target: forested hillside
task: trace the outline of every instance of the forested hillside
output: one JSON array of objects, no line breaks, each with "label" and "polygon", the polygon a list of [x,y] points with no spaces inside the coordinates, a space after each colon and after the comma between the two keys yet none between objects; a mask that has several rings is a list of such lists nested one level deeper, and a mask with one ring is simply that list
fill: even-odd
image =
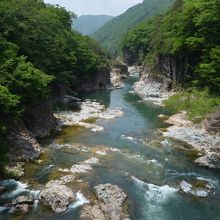
[{"label": "forested hillside", "polygon": [[2,0],[0,3],[0,132],[4,133],[8,124],[13,123],[18,119],[23,118],[27,111],[31,110],[36,105],[44,102],[52,94],[51,91],[55,91],[59,93],[58,88],[62,87],[70,92],[75,90],[85,83],[94,83],[97,73],[101,79],[101,73],[109,75],[109,68],[107,56],[94,40],[84,37],[76,32],[72,31],[72,19],[75,15],[58,6],[53,6],[45,4],[41,1],[35,0],[22,0],[18,1],[14,0]]},{"label": "forested hillside", "polygon": [[173,0],[144,0],[143,3],[135,5],[135,6],[129,9],[124,13],[120,16],[116,17],[102,27],[96,32],[92,35],[97,41],[113,55],[117,55],[119,51],[120,43],[124,35],[131,29],[136,25],[142,22],[147,18],[149,18],[164,11],[172,4]]},{"label": "forested hillside", "polygon": [[196,122],[199,122],[207,117],[209,113],[213,112],[220,103],[219,92],[220,94],[220,36],[219,32],[220,28],[220,2],[217,0],[204,1],[206,0],[177,0],[172,9],[162,16],[158,16],[137,26],[127,34],[123,41],[122,49],[124,58],[128,64],[136,64],[143,65],[148,75],[159,79],[163,78],[171,80],[174,85],[181,85],[182,91],[173,96],[166,102],[166,106],[175,110],[187,111],[190,118]]},{"label": "forested hillside", "polygon": [[172,9],[164,15],[145,22],[136,27],[124,38],[123,45],[123,55],[129,64],[145,62],[154,74],[165,74],[172,79],[181,83],[188,82],[201,86],[206,86],[216,91],[220,89],[220,38],[219,34],[220,26],[220,2],[217,0],[204,1],[206,0],[197,0],[193,1],[187,0],[177,0]]},{"label": "forested hillside", "polygon": [[113,18],[113,16],[103,15],[83,15],[73,20],[73,26],[74,30],[78,31],[79,32],[84,35],[90,35],[94,33],[96,31],[102,26]]}]

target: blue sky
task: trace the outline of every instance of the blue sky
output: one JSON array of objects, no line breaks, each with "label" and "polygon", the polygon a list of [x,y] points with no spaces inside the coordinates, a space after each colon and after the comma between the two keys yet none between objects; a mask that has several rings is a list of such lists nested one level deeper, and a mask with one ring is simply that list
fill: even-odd
[{"label": "blue sky", "polygon": [[86,15],[90,14],[94,15],[101,14],[113,15],[114,16],[118,15],[122,13],[132,6],[138,3],[140,3],[144,0],[44,0],[44,2],[52,4],[59,4],[59,5],[64,7],[68,10],[74,12],[79,16],[82,15]]}]

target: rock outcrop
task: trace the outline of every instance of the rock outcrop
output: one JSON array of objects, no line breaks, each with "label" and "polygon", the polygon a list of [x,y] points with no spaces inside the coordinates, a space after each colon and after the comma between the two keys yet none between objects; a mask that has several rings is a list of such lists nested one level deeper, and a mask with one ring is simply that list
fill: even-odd
[{"label": "rock outcrop", "polygon": [[127,77],[129,74],[127,65],[121,62],[117,62],[119,63],[113,65],[110,76],[111,76],[111,85],[115,88],[122,88],[123,86],[122,79]]},{"label": "rock outcrop", "polygon": [[50,101],[46,100],[47,101],[43,101],[40,103],[35,105],[30,108],[24,113],[23,120],[28,129],[37,137],[44,137],[49,136],[51,132],[55,130],[57,125],[56,122],[56,120],[53,114],[53,109],[52,104]]},{"label": "rock outcrop", "polygon": [[7,138],[9,142],[9,152],[12,157],[10,159],[12,160],[16,158],[22,159],[27,161],[32,160],[40,156],[40,155],[43,151],[42,147],[40,145],[33,134],[30,132],[22,121],[18,121],[13,124],[10,125],[9,130],[7,137]]},{"label": "rock outcrop", "polygon": [[73,202],[75,198],[75,195],[72,190],[68,187],[64,185],[64,182],[60,181],[50,181],[50,182],[46,184],[45,189],[42,190],[39,197],[40,197],[40,199],[45,205],[50,207],[55,213],[61,213],[66,211],[71,202]]},{"label": "rock outcrop", "polygon": [[94,187],[95,193],[98,199],[99,200],[94,203],[96,204],[90,204],[83,207],[81,211],[81,216],[80,214],[81,219],[85,219],[110,220],[120,220],[122,217],[124,213],[122,211],[122,207],[125,200],[127,196],[126,195],[122,189],[115,185],[109,184],[101,184]]},{"label": "rock outcrop", "polygon": [[76,77],[76,82],[70,87],[72,87],[74,91],[90,91],[102,89],[106,89],[111,83],[110,82],[110,70],[109,68],[105,68],[105,69],[99,71],[93,74],[92,74],[88,77]]},{"label": "rock outcrop", "polygon": [[104,127],[95,124],[95,123],[89,123],[90,119],[94,119],[94,122],[95,122],[96,119],[104,119],[108,120],[112,119],[117,118],[123,115],[123,111],[120,108],[110,109],[105,110],[105,106],[100,104],[99,102],[87,100],[83,102],[79,103],[80,111],[76,112],[70,111],[63,111],[56,113],[55,112],[55,116],[58,120],[60,126],[71,126],[76,125],[88,128],[92,130],[94,132],[103,131]]},{"label": "rock outcrop", "polygon": [[208,133],[195,126],[191,121],[187,120],[186,116],[186,112],[184,112],[179,114],[171,116],[166,122],[173,125],[173,126],[169,127],[166,132],[163,133],[164,136],[170,138],[182,141],[183,142],[188,144],[198,151],[203,156],[201,156],[197,159],[195,161],[198,165],[207,167],[212,168],[220,168],[220,137],[211,135]]},{"label": "rock outcrop", "polygon": [[141,99],[146,100],[152,101],[155,104],[162,105],[162,102],[172,95],[173,95],[172,86],[172,82],[169,80],[163,77],[155,77],[151,76],[147,73],[144,71],[145,72],[140,74],[142,75],[139,81],[135,83],[133,87],[134,89],[135,94],[139,96]]}]

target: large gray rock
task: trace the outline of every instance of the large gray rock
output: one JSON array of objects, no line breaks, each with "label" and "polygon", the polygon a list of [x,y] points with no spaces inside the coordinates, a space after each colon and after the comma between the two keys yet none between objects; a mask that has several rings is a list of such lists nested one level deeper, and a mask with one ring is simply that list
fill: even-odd
[{"label": "large gray rock", "polygon": [[98,199],[101,201],[100,206],[106,218],[107,219],[116,220],[120,220],[122,213],[122,206],[127,196],[126,195],[122,189],[115,185],[107,184],[103,185],[102,183],[94,188],[95,189],[95,193]]},{"label": "large gray rock", "polygon": [[50,207],[55,213],[61,213],[66,211],[70,203],[74,201],[75,197],[75,195],[72,190],[68,187],[64,185],[65,184],[61,181],[51,181],[47,184],[46,184],[45,188],[40,194],[40,199],[45,205]]}]

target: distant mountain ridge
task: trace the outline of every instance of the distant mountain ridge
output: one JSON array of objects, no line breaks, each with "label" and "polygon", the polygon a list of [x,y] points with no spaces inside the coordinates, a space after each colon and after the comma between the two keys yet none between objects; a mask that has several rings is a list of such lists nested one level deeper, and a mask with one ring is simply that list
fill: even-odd
[{"label": "distant mountain ridge", "polygon": [[94,33],[96,31],[107,22],[114,18],[113,16],[105,15],[83,15],[81,16],[75,20],[74,21],[73,26],[74,30],[76,30],[79,32],[84,35],[90,35]]},{"label": "distant mountain ridge", "polygon": [[143,3],[140,3],[130,8],[124,13],[114,18],[100,28],[93,34],[91,36],[113,55],[117,55],[120,44],[121,41],[125,34],[135,26],[140,23],[144,21],[144,20],[153,16],[159,14],[163,11],[167,10],[167,8],[175,1],[173,0],[144,0]]}]

